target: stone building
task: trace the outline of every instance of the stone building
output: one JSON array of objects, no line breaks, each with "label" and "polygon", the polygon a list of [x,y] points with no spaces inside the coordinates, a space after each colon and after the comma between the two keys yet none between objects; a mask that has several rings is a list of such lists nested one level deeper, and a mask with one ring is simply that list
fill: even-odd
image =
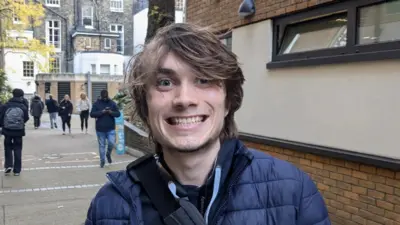
[{"label": "stone building", "polygon": [[[325,198],[333,224],[347,225],[368,224],[400,224],[400,144],[398,140],[400,132],[400,91],[400,0],[358,0],[331,1],[327,0],[212,0],[208,1],[188,0],[186,11],[187,22],[214,26],[217,32],[225,33],[229,31],[224,40],[239,57],[246,80],[244,87],[244,102],[236,117],[242,138],[248,145],[295,164],[310,174]],[[248,7],[241,7],[242,16],[237,12],[242,2],[249,3]]]},{"label": "stone building", "polygon": [[[34,36],[38,38],[44,37],[44,41],[48,44],[54,44],[57,53],[49,58],[50,73],[61,74],[84,74],[121,76],[127,63],[132,56],[133,52],[133,0],[106,0],[102,1],[82,0],[42,0],[46,13],[43,25],[34,30]],[[43,82],[50,85],[49,87],[40,87],[41,83],[37,79],[38,90],[47,90],[40,95],[48,94],[54,89],[58,89],[53,84],[55,79]],[[96,93],[108,86],[106,83],[102,82],[96,86],[96,82],[92,87],[96,90],[88,90],[89,96],[96,95]],[[58,94],[59,100],[63,96]],[[41,79],[48,76],[40,76]],[[70,96],[74,99],[78,96]],[[70,90],[69,94],[74,91]]]}]

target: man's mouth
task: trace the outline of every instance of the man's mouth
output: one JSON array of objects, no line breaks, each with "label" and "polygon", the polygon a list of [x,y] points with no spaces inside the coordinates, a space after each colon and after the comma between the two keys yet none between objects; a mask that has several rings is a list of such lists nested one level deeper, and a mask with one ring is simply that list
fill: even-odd
[{"label": "man's mouth", "polygon": [[187,125],[201,123],[205,121],[208,117],[209,116],[203,115],[199,116],[187,117],[171,117],[166,120],[168,124],[173,125]]}]

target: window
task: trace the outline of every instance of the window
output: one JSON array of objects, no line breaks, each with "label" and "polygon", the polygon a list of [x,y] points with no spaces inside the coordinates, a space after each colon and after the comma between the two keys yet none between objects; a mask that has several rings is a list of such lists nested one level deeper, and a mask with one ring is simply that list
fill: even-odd
[{"label": "window", "polygon": [[34,62],[32,61],[23,61],[23,76],[26,77],[34,77]]},{"label": "window", "polygon": [[104,49],[110,49],[111,47],[111,39],[109,38],[105,38],[104,41]]},{"label": "window", "polygon": [[49,64],[49,72],[52,73],[60,73],[60,58],[58,57],[52,57],[51,59],[50,57]]},{"label": "window", "polygon": [[226,45],[229,50],[232,50],[232,34],[230,31],[229,33],[223,34],[220,38],[221,42]]},{"label": "window", "polygon": [[90,37],[86,37],[85,39],[84,37],[84,44],[85,48],[91,48],[91,38]]},{"label": "window", "polygon": [[183,9],[184,4],[183,6],[183,0],[175,0],[175,10],[182,11]]},{"label": "window", "polygon": [[118,67],[117,65],[114,65],[114,73],[116,76]]},{"label": "window", "polygon": [[55,7],[60,7],[60,0],[46,0],[45,3],[46,6]]},{"label": "window", "polygon": [[119,24],[113,24],[111,25],[110,26],[110,31],[114,33],[119,33],[120,35],[118,39],[117,40],[117,52],[124,54],[124,26]]},{"label": "window", "polygon": [[46,24],[46,44],[53,45],[56,49],[60,49],[61,47],[61,22],[56,20],[48,20]]},{"label": "window", "polygon": [[103,75],[109,75],[110,73],[110,65],[108,64],[101,64],[100,67],[100,74]]},{"label": "window", "polygon": [[82,25],[86,28],[93,28],[93,7],[88,6],[84,6],[83,8],[82,6]]},{"label": "window", "polygon": [[115,12],[123,12],[123,0],[110,0],[110,11]]},{"label": "window", "polygon": [[91,64],[91,74],[97,74],[96,68],[96,64]]},{"label": "window", "polygon": [[393,0],[389,1],[379,0],[360,0],[355,2],[348,1],[322,6],[309,11],[295,14],[286,17],[282,17],[274,21],[273,50],[272,61],[267,64],[267,68],[274,68],[296,66],[316,65],[349,62],[375,60],[395,58],[400,58],[400,0]]}]

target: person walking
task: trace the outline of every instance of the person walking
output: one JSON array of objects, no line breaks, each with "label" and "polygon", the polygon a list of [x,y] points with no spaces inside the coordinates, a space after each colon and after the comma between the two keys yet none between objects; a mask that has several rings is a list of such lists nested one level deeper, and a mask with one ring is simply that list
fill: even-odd
[{"label": "person walking", "polygon": [[5,175],[9,176],[12,170],[15,176],[19,176],[21,171],[22,165],[22,156],[23,136],[25,136],[25,124],[29,119],[29,114],[23,98],[24,92],[20,89],[14,89],[12,93],[13,97],[5,104],[1,106],[0,111],[0,125],[2,128],[2,133],[4,136],[4,155],[5,153],[4,161]]},{"label": "person walking", "polygon": [[73,110],[73,106],[71,102],[70,101],[69,95],[65,95],[63,100],[60,102],[59,107],[59,116],[61,117],[62,121],[63,136],[64,134],[65,136],[65,125],[67,125],[69,129],[69,134],[71,134],[71,117]]},{"label": "person walking", "polygon": [[88,122],[89,112],[91,105],[89,100],[85,93],[81,93],[80,98],[77,105],[77,109],[80,113],[81,131],[83,132],[85,125],[86,131],[86,135],[88,132]]},{"label": "person walking", "polygon": [[[108,163],[112,164],[111,152],[115,145],[116,134],[115,131],[115,118],[120,116],[120,113],[116,103],[108,97],[108,93],[107,90],[101,90],[101,98],[94,103],[90,115],[92,118],[96,118],[96,122],[95,126],[99,145],[100,167],[103,168],[105,164],[105,155],[107,158]],[[107,143],[107,152],[105,152],[106,141]]]},{"label": "person walking", "polygon": [[49,114],[50,119],[51,129],[55,128],[53,127],[57,128],[57,117],[58,107],[58,103],[55,99],[54,100],[52,95],[49,95],[49,99],[47,99],[45,105],[46,103],[47,110]]},{"label": "person walking", "polygon": [[32,100],[30,107],[30,110],[31,114],[34,118],[34,128],[37,129],[40,127],[41,122],[41,118],[43,111],[44,107],[44,103],[41,101],[40,97],[36,95]]}]

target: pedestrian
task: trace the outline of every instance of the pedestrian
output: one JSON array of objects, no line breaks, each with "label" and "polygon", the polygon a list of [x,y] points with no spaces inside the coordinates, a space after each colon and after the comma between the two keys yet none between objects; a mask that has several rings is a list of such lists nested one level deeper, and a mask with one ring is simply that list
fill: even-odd
[{"label": "pedestrian", "polygon": [[[100,167],[103,168],[105,164],[105,156],[107,159],[108,163],[112,164],[112,160],[111,156],[112,150],[115,146],[116,135],[115,130],[115,118],[120,116],[120,113],[116,103],[108,97],[108,93],[107,90],[101,90],[101,98],[94,103],[90,113],[91,117],[96,119],[95,127],[99,145]],[[106,146],[107,141],[107,152],[105,152]]]},{"label": "pedestrian", "polygon": [[30,110],[31,114],[34,118],[34,128],[37,129],[40,127],[41,122],[41,118],[43,111],[44,107],[44,103],[41,101],[40,97],[36,95],[37,96],[33,97],[30,107]]},{"label": "pedestrian", "polygon": [[77,105],[77,109],[80,113],[81,130],[83,133],[84,129],[84,125],[86,129],[86,135],[88,132],[88,123],[89,111],[91,107],[90,101],[86,95],[85,93],[81,93],[80,98]]},{"label": "pedestrian", "polygon": [[62,121],[62,125],[63,135],[65,135],[65,130],[66,126],[64,125],[67,125],[69,130],[69,134],[71,134],[71,118],[73,110],[73,106],[70,100],[69,95],[65,95],[63,100],[60,102],[59,107],[59,116],[60,116]]},{"label": "pedestrian", "polygon": [[129,74],[132,95],[136,112],[149,129],[150,138],[154,143],[156,154],[148,154],[136,160],[127,166],[126,170],[106,173],[109,181],[99,191],[92,201],[87,214],[86,225],[105,224],[109,225],[126,224],[158,225],[165,224],[174,224],[251,225],[255,224],[272,225],[330,225],[327,208],[322,197],[311,178],[304,172],[290,163],[276,158],[257,150],[248,148],[238,138],[238,129],[234,120],[236,111],[240,108],[243,98],[243,89],[244,77],[236,55],[231,51],[209,30],[185,23],[174,23],[160,29],[135,59]]},{"label": "pedestrian", "polygon": [[54,99],[53,98],[53,97],[50,93],[49,98],[48,100],[47,98],[45,105],[46,103],[47,110],[49,114],[50,119],[51,129],[55,128],[53,127],[57,128],[57,120],[58,106],[58,102]]},{"label": "pedestrian", "polygon": [[0,125],[2,128],[2,133],[4,136],[4,153],[5,155],[4,160],[5,175],[9,176],[12,170],[15,176],[19,176],[21,171],[22,165],[22,158],[23,136],[25,136],[25,124],[29,119],[29,114],[23,98],[24,92],[20,89],[14,89],[12,92],[13,97],[5,104],[0,108]]}]

